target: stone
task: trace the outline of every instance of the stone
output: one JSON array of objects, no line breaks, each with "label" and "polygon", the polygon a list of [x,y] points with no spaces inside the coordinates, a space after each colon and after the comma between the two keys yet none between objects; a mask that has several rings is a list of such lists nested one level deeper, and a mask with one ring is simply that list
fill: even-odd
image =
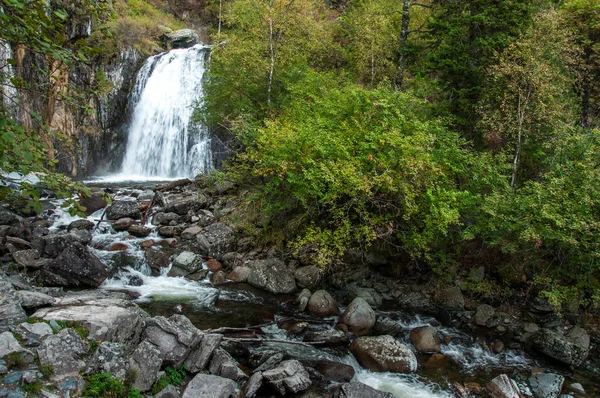
[{"label": "stone", "polygon": [[0,209],[0,225],[12,225],[18,223],[22,220],[22,217],[18,216],[11,212],[5,209]]},{"label": "stone", "polygon": [[65,234],[61,235],[57,234],[52,234],[43,237],[43,252],[50,257],[55,258],[65,250],[71,243],[75,242],[75,237],[70,234]]},{"label": "stone", "polygon": [[175,196],[175,200],[169,200],[164,207],[164,211],[168,213],[175,213],[179,215],[183,216],[187,215],[190,211],[195,212],[202,208],[206,207],[208,203],[208,199],[201,193],[196,193],[198,194],[192,196],[188,195],[184,197],[179,196]]},{"label": "stone", "polygon": [[163,226],[168,226],[172,220],[173,221],[178,222],[178,221],[180,217],[178,214],[174,213],[168,213],[160,212],[156,214],[155,214],[153,218],[152,219],[152,224],[158,226],[158,225]]},{"label": "stone", "polygon": [[302,361],[303,365],[313,368],[323,376],[327,380],[338,383],[347,383],[351,381],[355,374],[354,368],[350,365],[339,362],[328,360],[309,360],[305,361]]},{"label": "stone", "polygon": [[198,234],[202,231],[202,228],[197,226],[193,226],[185,229],[181,234],[181,238],[183,239],[190,240],[195,239]]},{"label": "stone", "polygon": [[167,385],[166,387],[161,390],[158,394],[154,395],[154,398],[180,398],[181,394],[180,393],[175,386],[171,385]]},{"label": "stone", "polygon": [[113,243],[107,250],[111,252],[120,251],[125,251],[129,249],[129,246],[126,244],[122,242],[115,242],[117,243]]},{"label": "stone", "polygon": [[206,263],[211,272],[217,272],[222,270],[222,264],[217,260],[213,258],[209,258]]},{"label": "stone", "polygon": [[308,303],[312,295],[311,291],[307,289],[303,289],[299,295],[296,301],[297,301],[299,305],[298,308],[300,312],[304,312],[306,309],[308,305]]},{"label": "stone", "polygon": [[149,236],[152,231],[150,228],[140,225],[131,225],[127,230],[129,234],[134,235],[132,236],[143,238]]},{"label": "stone", "polygon": [[173,261],[171,270],[169,272],[169,276],[185,276],[192,273],[196,272],[202,268],[203,261],[202,257],[194,253],[188,251],[180,253]]},{"label": "stone", "polygon": [[72,222],[71,222],[67,228],[67,231],[78,230],[86,230],[90,231],[94,229],[95,225],[93,222],[86,219],[80,219]]},{"label": "stone", "polygon": [[159,377],[158,374],[162,364],[161,354],[157,347],[145,339],[138,346],[129,359],[129,367],[136,373],[132,385],[133,387],[138,389],[143,392],[150,390]]},{"label": "stone", "polygon": [[97,193],[93,193],[91,197],[84,197],[79,200],[80,205],[86,208],[85,212],[86,216],[90,216],[95,212],[101,209],[106,207],[108,204],[104,198],[102,194]]},{"label": "stone", "polygon": [[586,394],[584,387],[579,383],[571,383],[567,388],[568,391],[573,393],[577,395],[585,396]]},{"label": "stone", "polygon": [[493,398],[520,398],[519,388],[517,386],[516,382],[511,379],[505,374],[501,374],[495,378],[490,381],[487,385],[487,389],[491,394]]},{"label": "stone", "polygon": [[325,345],[346,345],[349,341],[349,339],[345,333],[339,330],[331,329],[332,330],[318,331],[310,331],[306,333],[304,337],[304,341],[309,342],[319,342]]},{"label": "stone", "polygon": [[218,347],[213,353],[209,366],[209,373],[239,382],[241,382],[249,377],[239,368],[239,364],[224,350]]},{"label": "stone", "polygon": [[390,335],[394,337],[404,330],[402,325],[398,322],[388,317],[384,316],[377,316],[376,322],[372,329],[373,334],[378,335]]},{"label": "stone", "polygon": [[147,239],[149,240],[142,241],[140,244],[141,247],[145,249],[151,247],[155,245],[155,241],[151,239]]},{"label": "stone", "polygon": [[34,359],[34,354],[30,351],[22,347],[16,339],[11,332],[4,332],[0,334],[0,359],[6,359],[9,355],[14,354],[20,354],[23,358],[26,363],[31,363]]},{"label": "stone", "polygon": [[140,213],[137,201],[121,200],[114,200],[107,210],[106,214],[107,220],[118,220],[123,218],[140,219]]},{"label": "stone", "polygon": [[190,353],[184,364],[190,373],[194,373],[198,372],[206,367],[215,349],[219,346],[223,336],[219,334],[205,334],[202,339],[201,343]]},{"label": "stone", "polygon": [[54,307],[38,309],[31,317],[49,322],[58,320],[67,321],[76,321],[82,324],[89,332],[90,338],[97,340],[119,342],[135,344],[139,341],[145,321],[149,316],[135,304],[128,300],[117,298],[111,298],[115,293],[107,291],[106,295],[100,294],[67,296],[56,301]]},{"label": "stone", "polygon": [[222,223],[216,223],[208,226],[202,230],[202,232],[197,235],[197,242],[200,248],[207,255],[214,258],[219,259],[226,253],[234,251],[236,244],[236,239],[234,231],[228,226]]},{"label": "stone", "polygon": [[0,302],[0,332],[6,331],[11,326],[26,321],[27,315],[25,311],[22,307],[17,301],[2,299]]},{"label": "stone", "polygon": [[548,356],[568,365],[577,366],[581,365],[588,355],[588,349],[584,347],[574,344],[566,338],[548,329],[543,328],[531,336],[530,342],[536,350]]},{"label": "stone", "polygon": [[462,292],[459,287],[452,287],[444,289],[437,292],[435,296],[435,300],[439,308],[443,310],[452,311],[459,311],[464,310],[464,306],[465,302]]},{"label": "stone", "polygon": [[71,329],[64,329],[54,335],[49,335],[42,339],[41,345],[37,350],[40,365],[51,365],[53,368],[53,373],[51,379],[55,381],[61,380],[69,376],[78,376],[80,370],[86,365],[82,358],[88,351],[87,346],[81,338]]},{"label": "stone", "polygon": [[493,341],[490,347],[493,353],[494,352],[495,354],[499,354],[503,352],[504,350],[505,345],[504,345],[503,341],[497,339]]},{"label": "stone", "polygon": [[307,311],[312,315],[321,318],[325,318],[334,316],[338,316],[340,312],[338,304],[328,292],[324,290],[319,290],[313,293],[308,302]]},{"label": "stone", "polygon": [[202,333],[183,315],[176,314],[167,319],[161,316],[154,317],[146,322],[146,327],[144,331],[145,340],[154,344],[160,352],[164,364],[169,365],[178,366],[182,365],[192,350],[199,344],[202,339]]},{"label": "stone", "polygon": [[376,320],[375,314],[371,307],[363,298],[357,297],[349,304],[340,318],[340,323],[345,324],[350,331],[360,336],[366,335],[374,325]]},{"label": "stone", "polygon": [[51,327],[45,322],[27,323],[25,322],[18,325],[23,329],[30,333],[35,335],[39,337],[43,337],[47,335],[52,335],[53,331]]},{"label": "stone", "polygon": [[248,278],[248,283],[254,286],[275,294],[286,294],[291,293],[296,290],[295,280],[290,270],[285,265],[284,261],[274,258],[264,260],[258,260],[253,262],[250,267],[252,269]]},{"label": "stone", "polygon": [[477,307],[476,312],[474,318],[474,323],[479,326],[487,326],[488,324],[493,318],[495,314],[495,309],[491,306],[486,304],[482,304]]},{"label": "stone", "polygon": [[13,252],[12,256],[15,262],[21,266],[28,268],[37,268],[38,263],[37,261],[41,255],[37,249],[27,249],[29,250],[24,250]]},{"label": "stone", "polygon": [[234,381],[224,378],[218,376],[202,374],[198,374],[189,382],[184,391],[181,398],[230,398],[234,393],[238,385]]},{"label": "stone", "polygon": [[92,234],[90,231],[86,230],[74,230],[69,233],[69,235],[73,236],[75,242],[81,243],[83,245],[87,245],[91,243],[92,239]]},{"label": "stone", "polygon": [[164,34],[161,39],[168,43],[172,48],[188,48],[200,43],[200,39],[199,35],[195,30],[189,29],[182,29],[178,30]]},{"label": "stone", "polygon": [[56,299],[50,296],[39,292],[29,291],[17,291],[15,294],[17,300],[23,308],[31,309],[50,305],[54,303]]},{"label": "stone", "polygon": [[429,369],[439,369],[446,366],[448,363],[448,357],[442,354],[436,353],[435,353],[428,359],[424,366]]},{"label": "stone", "polygon": [[312,383],[308,373],[299,361],[295,360],[287,360],[282,362],[275,368],[262,372],[264,382],[274,388],[280,395],[291,394],[296,394],[309,388]]},{"label": "stone", "polygon": [[43,270],[43,278],[46,284],[68,287],[98,287],[108,276],[107,266],[104,264],[84,246],[79,243],[75,242],[69,245],[58,257]]},{"label": "stone", "polygon": [[375,372],[388,372],[409,373],[417,370],[417,360],[413,352],[406,346],[390,336],[377,336],[375,337],[359,337],[351,344],[350,349],[361,365]]},{"label": "stone", "polygon": [[528,383],[535,398],[557,398],[561,392],[565,380],[564,376],[551,373],[539,373],[528,378]]},{"label": "stone", "polygon": [[88,374],[102,373],[106,372],[110,373],[117,378],[124,381],[128,375],[129,366],[129,362],[126,347],[126,345],[122,343],[108,342],[105,341],[100,343],[92,358],[88,363],[85,373]]},{"label": "stone", "polygon": [[355,288],[351,290],[350,295],[351,300],[358,297],[363,298],[370,306],[375,308],[380,306],[383,300],[381,294],[380,294],[372,288]]},{"label": "stone", "polygon": [[241,283],[243,282],[247,282],[247,281],[252,270],[248,267],[244,266],[238,266],[231,272],[226,276],[227,279],[232,281]]},{"label": "stone", "polygon": [[221,271],[220,271],[213,273],[211,276],[210,281],[213,286],[217,286],[222,285],[226,283],[226,276],[225,272]]},{"label": "stone", "polygon": [[197,281],[204,280],[208,274],[209,272],[209,270],[205,269],[201,269],[201,270],[185,276],[185,278],[190,280]]},{"label": "stone", "polygon": [[320,280],[321,276],[321,272],[319,268],[314,266],[307,266],[298,268],[294,272],[294,276],[296,283],[299,288],[311,288],[315,287]]},{"label": "stone", "polygon": [[113,229],[118,232],[125,231],[126,231],[132,226],[135,224],[135,220],[131,218],[121,218],[113,223],[112,226]]},{"label": "stone", "polygon": [[262,386],[263,380],[262,372],[254,372],[244,387],[243,396],[245,398],[254,398],[257,392],[260,388]]},{"label": "stone", "polygon": [[340,386],[334,391],[333,398],[394,398],[395,396],[390,393],[377,390],[371,387],[359,382],[352,382]]},{"label": "stone", "polygon": [[181,235],[181,228],[177,226],[163,226],[158,229],[158,233],[161,237],[170,238]]},{"label": "stone", "polygon": [[589,350],[590,344],[590,337],[586,331],[586,330],[576,325],[567,331],[564,336],[566,339],[577,346],[582,347]]},{"label": "stone", "polygon": [[417,352],[422,353],[439,353],[441,348],[441,343],[442,341],[439,335],[438,331],[435,327],[427,326],[413,328],[410,333],[410,339]]},{"label": "stone", "polygon": [[172,253],[172,250],[166,249],[156,248],[152,247],[145,250],[144,256],[148,265],[151,269],[152,275],[157,276],[161,274],[163,268],[167,268],[169,266]]}]

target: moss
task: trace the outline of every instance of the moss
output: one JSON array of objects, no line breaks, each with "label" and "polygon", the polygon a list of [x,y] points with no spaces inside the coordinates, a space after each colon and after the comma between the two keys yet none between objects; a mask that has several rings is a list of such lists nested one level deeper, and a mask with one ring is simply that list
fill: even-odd
[{"label": "moss", "polygon": [[126,393],[126,388],[122,382],[106,371],[105,373],[96,374],[85,377],[86,384],[83,391],[82,396],[87,397],[118,398],[123,397]]},{"label": "moss", "polygon": [[35,393],[39,392],[42,388],[42,384],[40,380],[36,380],[35,382],[31,383],[25,383],[22,388],[26,392],[31,393]]},{"label": "moss", "polygon": [[54,368],[52,364],[41,364],[39,368],[41,370],[40,371],[45,378],[47,378],[51,377],[54,373]]},{"label": "moss", "polygon": [[27,362],[25,358],[22,353],[16,352],[14,352],[5,357],[5,359],[7,368],[11,369],[12,368],[23,368],[27,366]]}]

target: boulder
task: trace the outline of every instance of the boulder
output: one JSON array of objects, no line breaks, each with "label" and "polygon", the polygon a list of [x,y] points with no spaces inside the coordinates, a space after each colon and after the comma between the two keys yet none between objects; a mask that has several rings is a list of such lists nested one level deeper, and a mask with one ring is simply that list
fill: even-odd
[{"label": "boulder", "polygon": [[182,315],[175,314],[168,319],[161,316],[154,317],[146,322],[147,325],[144,331],[145,340],[154,344],[160,352],[164,364],[176,366],[181,366],[192,350],[199,344],[202,339],[202,333],[196,328],[193,325],[189,319]]},{"label": "boulder", "polygon": [[259,390],[263,383],[263,379],[262,372],[258,371],[255,371],[250,378],[244,387],[244,389],[242,392],[244,398],[254,398]]},{"label": "boulder", "polygon": [[487,384],[487,388],[491,394],[492,398],[519,398],[521,397],[518,386],[515,381],[511,379],[505,374],[501,374],[492,380]]},{"label": "boulder", "polygon": [[209,371],[211,374],[226,378],[237,382],[241,382],[249,377],[239,368],[239,364],[224,350],[218,347],[213,353],[209,367]]},{"label": "boulder", "polygon": [[94,255],[84,246],[79,243],[75,242],[69,245],[56,259],[43,269],[43,277],[46,284],[68,287],[98,287],[108,276],[107,267]]},{"label": "boulder", "polygon": [[310,331],[306,333],[304,337],[304,341],[309,342],[317,342],[321,343],[325,345],[345,345],[349,343],[349,339],[345,333],[339,330],[331,329],[332,330],[320,331]]},{"label": "boulder", "polygon": [[30,309],[35,308],[46,306],[53,304],[57,300],[53,297],[43,293],[31,291],[24,291],[17,291],[15,294],[17,300],[21,305],[24,308]]},{"label": "boulder", "polygon": [[541,374],[536,374],[528,378],[528,383],[535,398],[556,398],[560,395],[565,380],[564,376],[550,373],[539,373]]},{"label": "boulder", "polygon": [[304,365],[314,369],[322,375],[327,380],[338,383],[347,383],[351,381],[355,374],[355,371],[353,367],[347,364],[329,360],[310,360],[306,361],[301,361]]},{"label": "boulder", "polygon": [[164,389],[161,390],[158,394],[154,395],[154,398],[180,398],[181,394],[180,393],[175,386],[171,385],[167,385]]},{"label": "boulder", "polygon": [[587,349],[589,349],[590,345],[590,337],[586,331],[586,330],[578,326],[574,326],[566,332],[564,336],[567,340],[580,347]]},{"label": "boulder", "polygon": [[10,355],[14,354],[18,354],[22,355],[25,362],[29,363],[33,362],[34,358],[34,354],[30,351],[22,347],[16,339],[11,332],[4,332],[0,334],[0,359],[6,359]]},{"label": "boulder", "polygon": [[153,276],[157,276],[161,274],[163,268],[169,267],[170,259],[172,254],[172,250],[168,250],[160,248],[156,248],[152,247],[145,250],[144,255],[147,263],[151,270]]},{"label": "boulder", "polygon": [[92,196],[88,197],[81,198],[79,202],[80,205],[86,208],[85,212],[86,216],[90,216],[95,212],[107,206],[108,204],[101,193],[93,193]]},{"label": "boulder", "polygon": [[86,230],[74,230],[69,233],[69,235],[73,236],[75,242],[81,243],[83,245],[87,245],[91,243],[92,239],[92,234],[90,231]]},{"label": "boulder", "polygon": [[[55,258],[60,254],[72,243],[76,240],[74,236],[70,234],[53,234],[42,237],[43,252],[50,257]],[[39,248],[36,249],[40,250]]]},{"label": "boulder", "polygon": [[294,271],[294,277],[296,281],[297,286],[301,288],[307,288],[312,289],[320,280],[321,276],[321,272],[319,268],[314,266],[306,266],[298,268]]},{"label": "boulder", "polygon": [[490,321],[491,321],[495,314],[495,309],[491,306],[486,304],[482,304],[477,307],[476,312],[474,318],[474,323],[479,326],[487,326]]},{"label": "boulder", "polygon": [[49,335],[43,338],[40,346],[37,350],[40,365],[51,365],[53,369],[52,380],[57,381],[61,380],[69,376],[78,376],[81,369],[85,366],[85,362],[81,358],[88,353],[88,347],[75,331],[71,329],[64,329],[54,335]]},{"label": "boulder", "polygon": [[388,317],[384,316],[377,316],[376,322],[373,328],[373,333],[376,335],[390,335],[394,337],[404,330],[403,325],[396,321]]},{"label": "boulder", "polygon": [[351,344],[350,349],[361,365],[375,372],[392,372],[407,373],[416,371],[418,365],[414,353],[406,346],[390,336],[377,336],[375,337],[359,337]]},{"label": "boulder", "polygon": [[203,261],[202,257],[192,252],[187,251],[181,253],[173,260],[171,269],[169,272],[169,276],[185,276],[196,272],[201,269],[203,265]]},{"label": "boulder", "polygon": [[218,376],[202,374],[197,374],[187,385],[183,393],[181,398],[230,398],[234,393],[236,391],[237,385],[234,381],[224,378]]},{"label": "boulder", "polygon": [[358,297],[363,298],[370,306],[374,308],[379,307],[382,303],[383,299],[381,295],[375,289],[371,288],[355,288],[350,291],[349,296],[351,300]]},{"label": "boulder", "polygon": [[126,346],[122,343],[108,342],[105,341],[100,343],[92,358],[88,363],[85,373],[88,374],[102,373],[106,372],[110,373],[117,378],[124,381],[128,375],[129,363]]},{"label": "boulder", "polygon": [[333,394],[333,398],[394,398],[395,396],[390,393],[377,390],[371,387],[359,382],[353,382],[351,383],[344,384],[335,389]]},{"label": "boulder", "polygon": [[221,271],[223,267],[221,263],[217,260],[213,258],[209,258],[206,263],[211,272],[216,272]]},{"label": "boulder", "polygon": [[116,200],[107,208],[106,216],[108,220],[118,220],[123,218],[140,219],[140,213],[137,201]]},{"label": "boulder", "polygon": [[90,338],[97,340],[119,342],[131,344],[136,344],[140,339],[145,321],[150,316],[129,300],[120,298],[113,292],[75,295],[57,299],[53,307],[38,309],[31,317],[49,322],[53,320],[76,321],[88,329]]},{"label": "boulder", "polygon": [[10,326],[21,323],[27,320],[27,315],[25,311],[19,303],[15,300],[9,300],[3,297],[0,301],[0,333],[8,330]]},{"label": "boulder", "polygon": [[155,214],[152,219],[152,224],[158,226],[168,226],[173,221],[177,223],[178,222],[180,217],[178,214],[174,213],[168,213],[160,212],[156,214]]},{"label": "boulder", "polygon": [[296,301],[298,304],[298,308],[300,312],[304,312],[306,309],[308,305],[308,303],[312,295],[311,291],[307,289],[303,289],[299,295],[298,296]]},{"label": "boulder", "polygon": [[328,292],[324,290],[319,290],[312,294],[308,302],[307,311],[312,315],[317,317],[324,318],[335,316],[339,316],[340,312],[338,304]]},{"label": "boulder", "polygon": [[464,297],[460,288],[458,287],[452,287],[439,290],[435,296],[435,301],[440,309],[450,311],[459,311],[464,310]]},{"label": "boulder", "polygon": [[132,385],[133,387],[138,389],[143,392],[150,390],[159,377],[158,375],[162,364],[161,354],[157,347],[144,339],[138,346],[129,359],[129,367],[136,373]]},{"label": "boulder", "polygon": [[210,278],[210,281],[213,286],[217,286],[222,285],[226,283],[226,276],[225,272],[221,271],[220,271],[213,273]]},{"label": "boulder", "polygon": [[340,322],[348,327],[348,329],[359,336],[365,336],[374,325],[376,320],[375,314],[371,307],[363,298],[357,297],[349,304],[340,318]]},{"label": "boulder", "polygon": [[236,245],[236,239],[234,231],[229,227],[222,223],[216,223],[208,226],[202,230],[202,232],[197,235],[197,242],[201,250],[203,250],[206,255],[219,259],[226,253],[233,251]]},{"label": "boulder", "polygon": [[435,327],[427,326],[413,328],[410,333],[410,339],[417,352],[424,353],[439,353],[440,351],[442,341],[439,335],[438,331]]},{"label": "boulder", "polygon": [[30,268],[37,268],[39,263],[40,255],[39,251],[35,249],[27,249],[29,250],[24,250],[13,252],[12,255],[13,258],[16,263],[23,267]]},{"label": "boulder", "polygon": [[116,221],[112,224],[112,228],[117,232],[126,231],[132,226],[134,225],[136,221],[134,219],[130,218],[121,218]]},{"label": "boulder", "polygon": [[22,220],[22,217],[18,216],[11,212],[5,209],[0,209],[0,225],[12,225],[18,223]]},{"label": "boulder", "polygon": [[185,228],[181,234],[181,238],[183,239],[190,240],[195,239],[198,234],[202,231],[202,228],[197,226],[192,226],[192,227]]},{"label": "boulder", "polygon": [[276,294],[286,294],[291,293],[296,290],[295,280],[290,270],[285,265],[284,261],[274,258],[271,259],[254,261],[250,267],[252,269],[248,277],[248,283],[254,286]]},{"label": "boulder", "polygon": [[141,225],[131,225],[127,230],[129,234],[133,236],[143,238],[143,237],[147,237],[153,231],[149,228]]},{"label": "boulder", "polygon": [[158,233],[161,237],[170,238],[181,235],[181,227],[175,226],[163,226],[158,229]]},{"label": "boulder", "polygon": [[223,336],[219,334],[205,334],[202,339],[200,344],[190,353],[184,364],[189,372],[195,373],[205,368],[207,365],[215,349],[219,346]]},{"label": "boulder", "polygon": [[94,229],[95,225],[93,222],[86,219],[81,219],[71,222],[67,228],[67,231],[71,232],[73,230],[86,230],[90,231]]},{"label": "boulder", "polygon": [[48,335],[52,335],[54,333],[51,327],[47,323],[43,322],[29,323],[25,322],[19,325],[22,329],[31,334],[41,337]]},{"label": "boulder", "polygon": [[279,392],[280,395],[292,394],[296,394],[309,388],[312,383],[308,373],[299,361],[295,360],[287,360],[282,362],[275,368],[262,372],[264,382]]},{"label": "boulder", "polygon": [[168,201],[164,207],[164,212],[171,213],[175,213],[181,216],[185,216],[191,211],[195,212],[207,206],[209,200],[202,194],[198,193],[195,197],[193,196],[189,196],[183,197],[175,196],[175,200],[171,201]]},{"label": "boulder", "polygon": [[548,329],[543,328],[531,336],[530,342],[536,350],[548,356],[568,365],[577,366],[581,365],[588,355],[588,349],[582,346],[577,345],[570,341],[565,337],[558,334]]},{"label": "boulder", "polygon": [[228,274],[226,278],[234,282],[245,282],[247,281],[252,270],[248,267],[244,266],[237,266],[233,271]]}]

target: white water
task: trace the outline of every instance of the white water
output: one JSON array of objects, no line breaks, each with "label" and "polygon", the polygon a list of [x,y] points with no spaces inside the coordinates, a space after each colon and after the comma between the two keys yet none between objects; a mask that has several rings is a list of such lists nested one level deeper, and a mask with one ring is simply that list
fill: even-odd
[{"label": "white water", "polygon": [[203,79],[206,68],[206,62],[208,47],[198,45],[187,49],[177,49],[149,58],[145,63],[138,74],[136,85],[131,96],[131,102],[135,104],[129,132],[126,152],[119,180],[147,180],[152,177],[170,178],[181,177],[189,177],[206,172],[212,168],[212,161],[210,137],[206,127],[193,122],[192,118],[195,108],[201,105],[203,98]]}]

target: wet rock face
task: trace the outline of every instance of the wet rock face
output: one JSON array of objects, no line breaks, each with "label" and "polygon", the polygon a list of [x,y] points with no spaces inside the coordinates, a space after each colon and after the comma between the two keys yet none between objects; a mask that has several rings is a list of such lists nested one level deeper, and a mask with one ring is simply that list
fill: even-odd
[{"label": "wet rock face", "polygon": [[536,350],[567,365],[580,366],[587,357],[588,355],[588,349],[570,341],[564,336],[562,336],[548,329],[541,329],[531,337],[530,342]]},{"label": "wet rock face", "polygon": [[278,259],[269,259],[256,261],[250,265],[252,269],[248,277],[248,283],[254,286],[265,290],[275,294],[286,294],[294,292],[296,288],[295,280],[292,272],[288,269],[283,261]]},{"label": "wet rock face", "polygon": [[379,336],[375,337],[361,337],[355,340],[350,346],[350,350],[355,356],[361,365],[375,372],[391,372],[408,373],[416,371],[417,367],[417,361],[413,352],[406,346],[390,336]]},{"label": "wet rock face", "polygon": [[107,267],[82,244],[76,242],[69,245],[56,259],[43,269],[43,279],[48,286],[81,287],[98,287],[108,276]]}]

